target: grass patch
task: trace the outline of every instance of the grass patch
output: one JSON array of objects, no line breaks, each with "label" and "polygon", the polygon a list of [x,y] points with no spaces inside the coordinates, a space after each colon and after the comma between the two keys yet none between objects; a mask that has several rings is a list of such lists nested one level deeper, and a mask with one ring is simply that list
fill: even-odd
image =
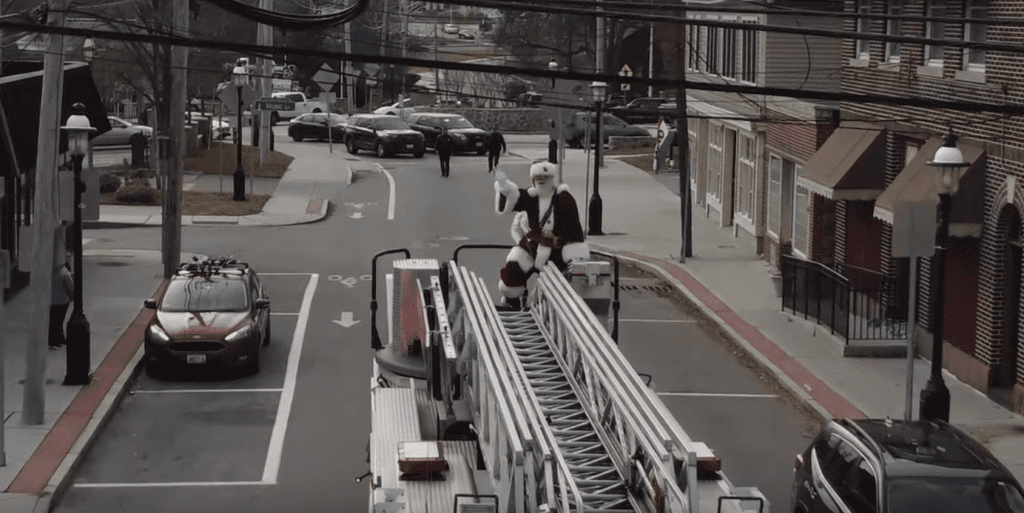
[{"label": "grass patch", "polygon": [[[271,196],[265,195],[246,194],[246,201],[234,201],[232,192],[213,192],[183,191],[181,197],[181,215],[212,215],[241,216],[259,213]],[[209,174],[232,173],[235,167],[236,148],[234,144],[214,141],[209,149],[203,148],[184,160],[184,170]],[[283,176],[294,159],[290,156],[271,150],[268,162],[259,165],[259,148],[242,145],[242,163],[247,172],[247,177],[279,178]],[[101,193],[100,205],[163,206],[163,191],[154,189],[146,194],[131,194],[128,200],[119,200],[117,192]],[[139,179],[153,178],[153,170],[143,169],[130,169],[126,166],[120,165],[98,170],[101,172],[118,176],[123,182],[137,184]]]}]

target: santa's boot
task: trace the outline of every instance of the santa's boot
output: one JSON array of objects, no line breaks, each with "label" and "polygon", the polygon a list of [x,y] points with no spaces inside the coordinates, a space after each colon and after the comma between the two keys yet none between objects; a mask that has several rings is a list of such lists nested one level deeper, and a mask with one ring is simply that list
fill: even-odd
[{"label": "santa's boot", "polygon": [[517,287],[512,287],[506,286],[503,282],[499,282],[499,290],[503,293],[496,307],[502,311],[514,311],[521,310],[524,304],[522,297],[525,295],[526,287],[521,286]]}]

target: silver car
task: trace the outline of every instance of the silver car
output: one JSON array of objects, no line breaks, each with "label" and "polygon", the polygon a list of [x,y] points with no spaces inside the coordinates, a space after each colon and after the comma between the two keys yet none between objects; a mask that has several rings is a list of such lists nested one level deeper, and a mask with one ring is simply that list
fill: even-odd
[{"label": "silver car", "polygon": [[137,125],[116,116],[108,116],[108,120],[111,127],[110,131],[98,135],[91,140],[92,146],[117,145],[129,145],[131,136],[140,133],[148,138],[152,136],[153,130],[151,127],[143,125]]}]

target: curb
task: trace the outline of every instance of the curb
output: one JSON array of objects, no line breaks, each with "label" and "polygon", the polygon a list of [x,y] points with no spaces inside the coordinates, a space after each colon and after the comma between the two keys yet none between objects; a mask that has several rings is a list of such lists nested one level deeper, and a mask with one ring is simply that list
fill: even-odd
[{"label": "curb", "polygon": [[[668,281],[694,304],[707,316],[725,331],[756,360],[759,365],[771,372],[785,388],[815,412],[821,422],[845,415],[830,411],[752,344],[705,302],[667,270],[663,265],[673,265],[655,257],[632,256],[627,252],[623,252],[599,245],[592,246],[616,255],[619,258],[650,270]],[[676,266],[681,271],[687,274],[709,292],[713,290],[686,270]],[[719,302],[726,303],[712,293],[712,297]],[[866,416],[851,404],[850,406],[860,413],[860,417]],[[642,258],[657,260],[655,263]],[[754,326],[750,327],[759,332]]]}]

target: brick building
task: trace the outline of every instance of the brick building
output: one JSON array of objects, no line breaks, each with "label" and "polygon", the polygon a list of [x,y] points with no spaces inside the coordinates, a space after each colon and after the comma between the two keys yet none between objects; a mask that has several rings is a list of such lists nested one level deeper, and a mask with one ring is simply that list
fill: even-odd
[{"label": "brick building", "polygon": [[[903,291],[909,280],[908,259],[893,258],[893,226],[901,223],[902,205],[938,201],[937,171],[927,165],[941,144],[941,135],[951,130],[959,136],[959,146],[970,166],[965,170],[953,198],[944,286],[944,366],[961,380],[1024,413],[1024,351],[1020,351],[1022,247],[1022,219],[1024,205],[1024,118],[997,113],[925,108],[910,101],[890,105],[842,102],[836,131],[808,161],[799,180],[814,194],[810,245],[821,252],[808,255],[850,274],[851,270],[898,284]],[[1024,53],[992,49],[863,39],[845,39],[842,43],[842,92],[853,94],[877,94],[922,99],[1020,105],[1024,99]],[[843,31],[972,42],[1023,44],[1024,35],[1020,22],[1023,0],[845,0],[845,12],[890,16],[844,19]],[[921,258],[916,317],[923,334],[918,349],[928,357],[931,349],[929,305],[940,277],[930,276],[929,258]],[[891,315],[906,309],[906,293],[886,297]]]}]

